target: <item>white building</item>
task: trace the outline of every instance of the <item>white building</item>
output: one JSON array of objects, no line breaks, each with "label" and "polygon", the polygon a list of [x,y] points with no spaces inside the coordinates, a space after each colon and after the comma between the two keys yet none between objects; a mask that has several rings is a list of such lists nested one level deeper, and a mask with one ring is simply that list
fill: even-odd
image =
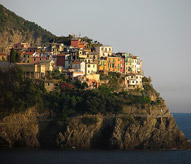
[{"label": "white building", "polygon": [[83,72],[84,75],[85,73],[85,62],[81,61],[76,61],[72,62],[72,68],[73,68],[75,72]]},{"label": "white building", "polygon": [[90,74],[94,74],[97,73],[97,63],[86,63],[86,75]]},{"label": "white building", "polygon": [[141,73],[142,71],[142,61],[141,61],[139,56],[133,56],[132,59],[132,73]]},{"label": "white building", "polygon": [[66,54],[65,57],[65,69],[68,69],[72,67],[71,57],[70,54]]},{"label": "white building", "polygon": [[112,46],[101,46],[99,47],[100,46],[96,47],[96,53],[100,54],[99,55],[99,58],[104,57],[106,57],[112,55],[113,50]]},{"label": "white building", "polygon": [[143,89],[142,81],[143,75],[139,74],[135,74],[131,73],[129,75],[128,73],[126,77],[125,78],[125,87],[129,89],[137,89],[135,88]]}]

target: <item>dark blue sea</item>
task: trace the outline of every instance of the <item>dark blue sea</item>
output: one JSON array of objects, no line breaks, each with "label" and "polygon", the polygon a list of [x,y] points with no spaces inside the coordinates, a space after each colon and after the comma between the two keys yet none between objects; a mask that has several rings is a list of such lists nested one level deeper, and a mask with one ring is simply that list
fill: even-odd
[{"label": "dark blue sea", "polygon": [[[183,150],[161,151],[111,151],[107,150],[103,151],[93,150],[90,151],[68,150],[20,150],[0,150],[0,164],[170,164],[191,164],[191,150]],[[175,113],[173,118],[175,118],[179,128],[183,131],[187,138],[190,139],[191,133],[191,114],[181,114]]]}]

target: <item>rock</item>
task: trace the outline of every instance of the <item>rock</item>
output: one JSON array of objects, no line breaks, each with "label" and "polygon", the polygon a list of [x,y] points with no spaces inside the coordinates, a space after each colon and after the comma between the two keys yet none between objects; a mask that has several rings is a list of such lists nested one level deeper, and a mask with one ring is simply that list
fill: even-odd
[{"label": "rock", "polygon": [[[119,149],[124,150],[147,149],[152,150],[180,148],[188,148],[189,146],[188,142],[183,133],[179,130],[173,117],[170,115],[162,117],[155,117],[149,115],[145,117],[136,116],[125,114],[121,114],[116,116],[112,115],[105,116],[103,115],[88,115],[72,117],[67,124],[63,122],[55,120],[47,120],[41,121],[39,114],[33,108],[27,111],[29,112],[11,115],[3,119],[0,123],[0,147],[58,147],[66,149],[89,149],[93,148],[104,149]],[[92,124],[87,124],[81,120],[86,117],[98,120]]]}]

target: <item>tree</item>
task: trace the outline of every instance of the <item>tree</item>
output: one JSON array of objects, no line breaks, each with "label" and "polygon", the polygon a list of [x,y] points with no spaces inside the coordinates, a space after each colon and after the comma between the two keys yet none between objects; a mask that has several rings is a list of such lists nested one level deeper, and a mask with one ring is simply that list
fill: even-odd
[{"label": "tree", "polygon": [[10,54],[10,63],[15,63],[16,59],[16,54],[14,49],[12,47]]},{"label": "tree", "polygon": [[15,55],[15,62],[21,62],[21,56],[16,50]]}]

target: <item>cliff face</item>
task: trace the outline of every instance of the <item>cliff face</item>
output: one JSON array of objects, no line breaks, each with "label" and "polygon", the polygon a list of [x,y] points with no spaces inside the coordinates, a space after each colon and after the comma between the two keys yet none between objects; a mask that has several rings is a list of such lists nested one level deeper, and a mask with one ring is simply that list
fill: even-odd
[{"label": "cliff face", "polygon": [[183,133],[179,130],[173,117],[169,115],[164,117],[141,117],[124,114],[116,116],[113,115],[109,116],[97,115],[79,116],[71,118],[67,123],[63,121],[52,119],[44,119],[43,121],[41,116],[33,110],[29,110],[26,114],[17,114],[6,117],[0,123],[0,147],[50,147],[71,148],[88,149],[92,148],[107,149],[123,149],[127,150],[138,149],[162,149],[183,148],[187,147],[188,143]]},{"label": "cliff face", "polygon": [[37,120],[37,115],[34,109],[32,109],[30,110],[24,114],[18,113],[20,114],[14,114],[6,117],[1,121],[0,122],[0,143],[1,147],[18,147],[16,146],[23,147],[39,147],[40,145],[38,141],[37,135],[39,130],[39,128]]}]

